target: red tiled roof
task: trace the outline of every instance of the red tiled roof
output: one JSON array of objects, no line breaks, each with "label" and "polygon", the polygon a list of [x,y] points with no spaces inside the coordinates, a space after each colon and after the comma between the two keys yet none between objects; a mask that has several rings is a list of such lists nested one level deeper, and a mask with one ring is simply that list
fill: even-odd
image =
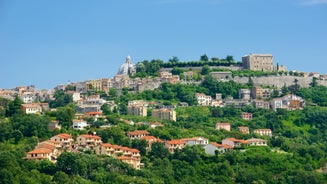
[{"label": "red tiled roof", "polygon": [[149,135],[150,133],[148,131],[144,130],[140,130],[138,131],[128,132],[128,135]]},{"label": "red tiled roof", "polygon": [[179,140],[175,140],[167,141],[166,143],[171,145],[174,144],[186,144],[186,140],[181,140],[183,139]]},{"label": "red tiled roof", "polygon": [[83,135],[79,135],[85,138],[97,139],[101,139],[102,138],[96,135],[82,134]]},{"label": "red tiled roof", "polygon": [[114,145],[107,143],[103,143],[102,146],[105,147],[113,147]]},{"label": "red tiled roof", "polygon": [[28,154],[45,154],[52,153],[52,150],[44,148],[38,148],[40,149],[35,149],[27,153]]},{"label": "red tiled roof", "polygon": [[72,138],[72,136],[68,134],[63,133],[61,134],[56,135],[57,137],[62,138]]},{"label": "red tiled roof", "polygon": [[227,138],[227,139],[232,141],[235,142],[239,142],[245,144],[247,144],[247,141],[245,140],[241,140],[234,138]]},{"label": "red tiled roof", "polygon": [[44,143],[39,143],[37,146],[38,150],[39,148],[43,148],[47,149],[52,150],[52,151],[56,149],[56,146],[52,145],[48,143],[46,143],[42,142]]},{"label": "red tiled roof", "polygon": [[92,115],[102,115],[102,112],[89,112],[85,114]]}]

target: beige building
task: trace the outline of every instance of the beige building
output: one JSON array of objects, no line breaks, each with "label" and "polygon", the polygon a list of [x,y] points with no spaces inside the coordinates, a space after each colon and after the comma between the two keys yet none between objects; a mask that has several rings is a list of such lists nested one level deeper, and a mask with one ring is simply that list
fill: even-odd
[{"label": "beige building", "polygon": [[230,123],[216,123],[216,130],[222,130],[223,129],[227,131],[230,131],[231,128]]},{"label": "beige building", "polygon": [[70,147],[74,142],[74,140],[71,135],[63,133],[52,137],[50,140],[54,141],[59,142],[62,147]]},{"label": "beige building", "polygon": [[242,64],[244,69],[254,70],[265,71],[273,71],[274,69],[274,64],[273,55],[271,54],[248,54],[250,55],[243,56],[242,59]]},{"label": "beige building", "polygon": [[249,134],[250,132],[249,131],[249,127],[245,126],[239,126],[238,129],[242,134]]},{"label": "beige building", "polygon": [[255,132],[253,133],[258,134],[262,136],[267,136],[271,137],[272,136],[272,132],[271,129],[257,129],[253,131]]},{"label": "beige building", "polygon": [[145,106],[128,106],[128,114],[138,116],[143,116],[143,117],[147,116],[147,107]]},{"label": "beige building", "polygon": [[187,142],[188,141],[181,139],[183,140],[175,140],[167,141],[165,144],[165,148],[169,150],[170,153],[175,153],[173,152],[177,149],[181,150],[182,149],[186,146]]},{"label": "beige building", "polygon": [[167,120],[176,121],[176,112],[174,110],[170,109],[163,108],[161,109],[154,109],[152,112],[152,117],[157,118],[164,120]]},{"label": "beige building", "polygon": [[83,134],[79,136],[78,136],[76,140],[77,144],[80,146],[82,146],[86,148],[90,148],[92,149],[96,146],[102,144],[102,142],[101,137],[95,135]]},{"label": "beige building", "polygon": [[148,131],[144,130],[136,130],[138,131],[129,132],[127,133],[129,138],[133,140],[134,139],[141,139],[143,137],[150,135],[150,133]]}]

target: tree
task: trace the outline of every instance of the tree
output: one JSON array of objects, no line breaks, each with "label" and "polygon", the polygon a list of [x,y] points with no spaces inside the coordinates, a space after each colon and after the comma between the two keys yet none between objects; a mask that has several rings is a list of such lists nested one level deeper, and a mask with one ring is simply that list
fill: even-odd
[{"label": "tree", "polygon": [[219,58],[217,57],[213,57],[210,59],[214,62],[218,62],[219,60]]},{"label": "tree", "polygon": [[251,77],[252,76],[249,76],[248,81],[248,83],[247,84],[250,89],[254,87],[254,83]]},{"label": "tree", "polygon": [[207,55],[205,54],[201,56],[200,55],[200,60],[203,61],[209,61],[209,59]]},{"label": "tree", "polygon": [[179,58],[177,56],[173,56],[170,60],[169,58],[169,62],[174,63],[175,63],[179,62]]},{"label": "tree", "polygon": [[102,105],[101,108],[102,111],[104,115],[107,115],[112,114],[112,110],[111,112],[109,105],[106,103]]},{"label": "tree", "polygon": [[63,127],[67,128],[67,129],[71,127],[72,123],[75,113],[75,112],[71,107],[65,106],[67,107],[61,107],[57,108],[57,119],[61,124]]},{"label": "tree", "polygon": [[287,95],[289,90],[288,89],[286,85],[286,83],[284,83],[284,85],[281,90],[282,92],[282,96],[283,96]]},{"label": "tree", "polygon": [[65,93],[63,90],[57,90],[54,95],[55,99],[56,100],[52,101],[49,103],[50,107],[56,108],[58,107],[62,107],[67,105],[72,102],[73,102],[73,100],[72,95],[66,94]]},{"label": "tree", "polygon": [[209,66],[207,65],[206,65],[202,67],[201,74],[203,75],[205,75],[209,74],[210,70]]},{"label": "tree", "polygon": [[21,114],[23,113],[21,109],[21,104],[22,106],[23,102],[18,96],[19,95],[16,95],[14,100],[10,102],[9,101],[8,107],[6,111],[6,115],[7,117],[17,113],[17,114]]},{"label": "tree", "polygon": [[228,62],[233,62],[234,61],[233,56],[229,55],[228,56],[227,54],[226,59]]},{"label": "tree", "polygon": [[314,78],[313,76],[312,81],[310,84],[311,87],[315,87],[318,86],[317,78],[315,76]]}]

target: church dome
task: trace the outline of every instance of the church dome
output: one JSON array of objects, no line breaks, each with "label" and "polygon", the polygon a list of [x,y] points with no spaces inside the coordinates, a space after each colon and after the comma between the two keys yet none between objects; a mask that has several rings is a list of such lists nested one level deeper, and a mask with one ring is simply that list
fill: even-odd
[{"label": "church dome", "polygon": [[122,67],[120,67],[118,72],[117,75],[128,75],[134,73],[135,69],[135,67],[131,61],[131,57],[129,56],[126,57],[126,61],[125,63],[120,66]]}]

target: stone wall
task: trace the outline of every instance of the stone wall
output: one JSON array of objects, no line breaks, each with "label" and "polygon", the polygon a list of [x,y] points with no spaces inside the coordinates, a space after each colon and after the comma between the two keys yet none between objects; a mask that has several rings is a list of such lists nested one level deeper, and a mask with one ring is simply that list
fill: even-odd
[{"label": "stone wall", "polygon": [[[294,84],[294,80],[296,79],[298,80],[298,84],[302,87],[308,87],[312,81],[312,77],[307,77],[287,76],[269,76],[267,77],[251,77],[255,85],[265,85],[276,86],[274,87],[280,88],[284,86],[285,83],[287,87]],[[244,84],[248,83],[248,77],[239,77],[237,76],[232,79],[235,81],[235,82]],[[327,86],[327,81],[325,80],[317,80],[318,84],[321,85]]]}]

